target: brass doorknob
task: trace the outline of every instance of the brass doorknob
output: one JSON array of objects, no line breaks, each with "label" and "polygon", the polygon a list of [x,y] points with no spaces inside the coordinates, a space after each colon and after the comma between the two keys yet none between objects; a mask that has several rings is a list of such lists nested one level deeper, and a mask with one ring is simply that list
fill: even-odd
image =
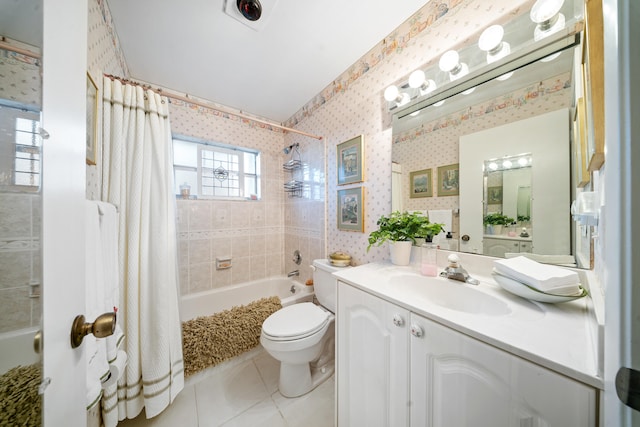
[{"label": "brass doorknob", "polygon": [[93,334],[97,338],[103,338],[111,335],[114,333],[116,324],[116,312],[107,312],[97,317],[93,323],[89,323],[85,322],[85,315],[77,315],[72,325],[71,332],[71,344],[72,348],[76,348],[81,345],[84,337],[89,334]]}]

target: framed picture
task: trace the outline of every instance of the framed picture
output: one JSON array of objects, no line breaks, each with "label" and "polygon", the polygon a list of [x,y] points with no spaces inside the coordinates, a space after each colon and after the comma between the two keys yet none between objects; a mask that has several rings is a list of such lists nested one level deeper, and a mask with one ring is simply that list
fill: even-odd
[{"label": "framed picture", "polygon": [[98,112],[98,88],[96,84],[89,73],[87,73],[86,104],[86,163],[92,165],[96,165],[96,156]]},{"label": "framed picture", "polygon": [[337,191],[337,229],[345,231],[351,231],[364,232],[363,215],[364,200],[363,199],[363,187],[359,187],[357,188],[346,189]]},{"label": "framed picture", "polygon": [[493,186],[491,187],[487,187],[487,204],[502,204],[503,194],[503,187],[501,186]]},{"label": "framed picture", "polygon": [[437,196],[453,196],[459,194],[459,164],[452,164],[450,165],[438,167],[438,187]]},{"label": "framed picture", "polygon": [[410,198],[415,198],[432,197],[433,193],[432,182],[432,169],[426,169],[424,170],[410,172]]},{"label": "framed picture", "polygon": [[337,145],[337,167],[338,185],[342,185],[363,182],[363,135],[360,135],[342,143]]}]

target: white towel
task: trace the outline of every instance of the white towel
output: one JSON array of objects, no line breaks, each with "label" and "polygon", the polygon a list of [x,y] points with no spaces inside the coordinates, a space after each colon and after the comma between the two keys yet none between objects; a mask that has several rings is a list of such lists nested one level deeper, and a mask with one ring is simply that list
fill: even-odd
[{"label": "white towel", "polygon": [[505,275],[543,292],[549,293],[562,294],[573,291],[579,290],[579,277],[577,273],[557,266],[542,264],[523,256],[519,256],[514,258],[494,261],[494,267],[498,273]]},{"label": "white towel", "polygon": [[452,209],[445,209],[443,210],[428,210],[427,215],[431,223],[436,223],[443,224],[443,231],[437,235],[434,239],[434,243],[439,243],[443,240],[446,233],[452,231]]},{"label": "white towel", "polygon": [[[101,254],[100,219],[98,208],[95,202],[87,201],[86,205],[85,226],[85,234],[86,238],[85,247],[86,258],[85,275],[86,288],[85,295],[85,310],[86,322],[93,322],[100,314],[104,313],[104,285],[101,272],[103,263]],[[101,381],[108,376],[109,370],[106,352],[106,341],[98,340],[92,335],[86,335],[83,340],[83,347],[85,352],[87,368],[86,383],[86,405],[87,409],[91,408],[99,401],[102,394]]]}]

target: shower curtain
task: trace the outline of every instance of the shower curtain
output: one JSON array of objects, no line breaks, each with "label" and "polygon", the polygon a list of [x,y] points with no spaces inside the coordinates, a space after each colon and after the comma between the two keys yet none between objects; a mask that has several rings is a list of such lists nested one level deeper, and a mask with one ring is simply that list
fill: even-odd
[{"label": "shower curtain", "polygon": [[128,359],[125,373],[116,386],[105,390],[103,401],[103,415],[106,427],[126,418],[135,418],[144,407],[148,419],[164,411],[184,386],[181,329],[178,310],[177,245],[171,135],[168,114],[168,100],[154,92],[105,77],[103,93],[103,182],[102,199],[118,206],[120,217],[118,243],[120,293],[119,321],[126,336],[124,344]]}]

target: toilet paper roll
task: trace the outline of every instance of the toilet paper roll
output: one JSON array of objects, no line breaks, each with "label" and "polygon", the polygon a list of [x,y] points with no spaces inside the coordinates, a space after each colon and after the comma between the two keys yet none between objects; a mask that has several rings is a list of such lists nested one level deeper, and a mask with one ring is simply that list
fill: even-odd
[{"label": "toilet paper roll", "polygon": [[128,358],[126,352],[120,349],[117,353],[117,357],[114,362],[109,364],[109,374],[104,382],[102,382],[102,388],[104,389],[113,385],[121,378],[124,373],[127,363]]}]

